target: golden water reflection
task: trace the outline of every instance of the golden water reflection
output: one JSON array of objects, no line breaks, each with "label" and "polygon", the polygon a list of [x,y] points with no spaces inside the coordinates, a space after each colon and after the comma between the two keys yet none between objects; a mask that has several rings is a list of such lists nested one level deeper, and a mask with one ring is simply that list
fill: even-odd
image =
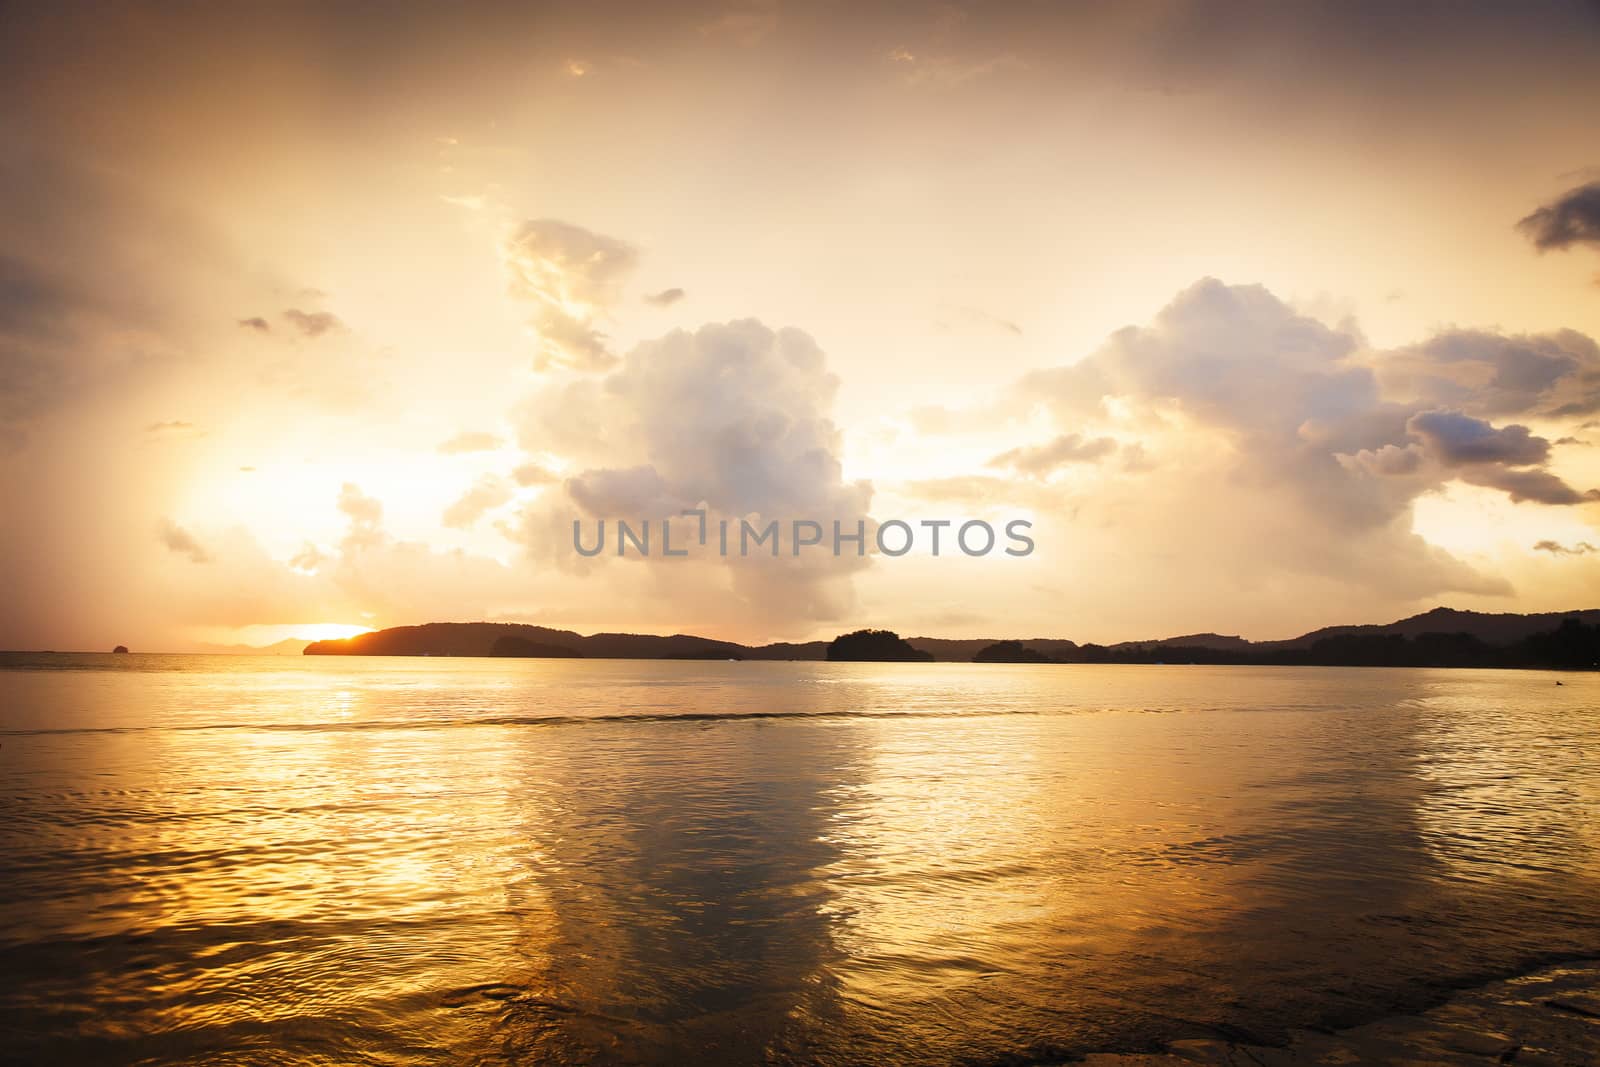
[{"label": "golden water reflection", "polygon": [[1514,969],[1548,955],[1599,951],[1593,743],[1600,682],[1517,672],[907,665],[195,660],[139,657],[137,669],[0,670],[6,909],[0,1041],[35,1061],[335,1063],[574,1062],[941,1062],[1149,1047],[1174,1037],[1241,1033],[1269,1039],[1285,1026],[1342,1022],[1424,997],[1456,978]]}]

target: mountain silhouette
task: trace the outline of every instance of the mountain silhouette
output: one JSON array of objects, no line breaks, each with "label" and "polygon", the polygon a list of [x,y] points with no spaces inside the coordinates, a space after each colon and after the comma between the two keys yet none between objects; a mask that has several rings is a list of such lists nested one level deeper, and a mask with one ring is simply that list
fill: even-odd
[{"label": "mountain silhouette", "polygon": [[996,639],[901,638],[888,630],[861,630],[827,641],[781,642],[755,646],[685,634],[662,635],[604,632],[591,635],[529,624],[480,622],[423,624],[373,631],[345,639],[312,642],[303,649],[306,655],[433,656],[518,656],[663,659],[808,660],[1276,664],[1401,666],[1592,667],[1600,662],[1600,609],[1530,614],[1472,612],[1441,608],[1386,624],[1330,626],[1291,639],[1253,642],[1236,636],[1203,633],[1109,645],[1081,644],[1062,638]]}]

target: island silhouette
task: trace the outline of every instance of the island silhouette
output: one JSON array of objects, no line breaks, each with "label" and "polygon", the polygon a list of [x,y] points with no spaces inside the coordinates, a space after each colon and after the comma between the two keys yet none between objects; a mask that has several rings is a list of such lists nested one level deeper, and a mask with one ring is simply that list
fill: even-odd
[{"label": "island silhouette", "polygon": [[914,662],[933,662],[933,653],[916,648],[893,632],[886,630],[863,629],[839,636],[830,642],[826,650],[826,660],[831,661]]},{"label": "island silhouette", "polygon": [[485,622],[439,622],[377,630],[343,639],[311,642],[303,650],[305,655],[325,655],[856,661],[890,662],[1083,663],[1452,667],[1582,669],[1600,668],[1600,609],[1528,614],[1470,612],[1441,607],[1391,623],[1326,627],[1283,641],[1253,641],[1212,632],[1103,645],[1059,638],[997,639],[903,638],[888,629],[859,629],[828,640],[747,645],[686,634],[580,633],[529,624]]}]

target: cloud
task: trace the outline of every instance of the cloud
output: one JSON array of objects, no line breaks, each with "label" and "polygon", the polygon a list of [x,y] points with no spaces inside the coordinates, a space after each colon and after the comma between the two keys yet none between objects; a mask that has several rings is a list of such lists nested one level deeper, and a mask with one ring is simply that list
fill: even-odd
[{"label": "cloud", "polygon": [[164,581],[163,615],[190,624],[229,626],[357,619],[381,626],[456,618],[486,618],[510,605],[532,604],[536,578],[526,570],[519,573],[490,559],[455,550],[436,551],[421,543],[392,537],[382,531],[383,506],[353,485],[343,487],[337,503],[349,521],[348,534],[332,549],[307,541],[285,561],[271,558],[247,531],[238,528],[216,538],[215,571],[171,574]]},{"label": "cloud", "polygon": [[265,318],[259,316],[237,319],[237,324],[242,328],[246,328],[257,332],[264,333],[270,332],[271,326]]},{"label": "cloud", "polygon": [[527,487],[550,484],[558,480],[556,475],[542,465],[530,462],[519,465],[513,472],[513,479],[519,486]]},{"label": "cloud", "polygon": [[762,43],[775,32],[778,24],[778,0],[744,0],[731,6],[698,26],[700,34],[709,39],[730,41],[745,47],[752,47]]},{"label": "cloud", "polygon": [[1142,444],[1136,442],[1131,444],[1125,445],[1121,448],[1121,467],[1124,472],[1131,473],[1138,473],[1151,470],[1154,466]]},{"label": "cloud", "polygon": [[1406,425],[1407,431],[1424,442],[1430,454],[1446,466],[1453,467],[1484,464],[1501,464],[1511,466],[1526,466],[1546,462],[1551,446],[1547,439],[1532,435],[1526,426],[1512,425],[1497,429],[1486,421],[1451,411],[1428,411],[1411,416]]},{"label": "cloud", "polygon": [[583,513],[611,520],[672,516],[699,502],[686,495],[675,492],[652,464],[644,464],[628,468],[585,470],[564,483],[567,494]]},{"label": "cloud", "polygon": [[1581,542],[1571,546],[1564,545],[1556,541],[1547,539],[1538,542],[1532,547],[1536,551],[1543,551],[1555,555],[1583,555],[1600,552],[1599,548],[1587,542]]},{"label": "cloud", "polygon": [[1567,496],[1541,479],[1505,471],[1506,464],[1541,464],[1549,445],[1520,427],[1498,428],[1466,416],[1387,400],[1354,327],[1333,328],[1297,312],[1260,285],[1229,286],[1207,278],[1182,291],[1146,325],[1118,330],[1095,352],[1073,364],[1030,372],[1006,392],[1013,419],[1042,407],[1063,431],[1050,447],[1001,454],[994,465],[1040,469],[1109,448],[1090,436],[1094,427],[1121,423],[1148,431],[1136,469],[1103,479],[1079,500],[1073,525],[1088,542],[1104,535],[1108,550],[1133,555],[1147,573],[1167,573],[1177,585],[1206,567],[1216,580],[1255,588],[1266,583],[1334,581],[1401,600],[1452,591],[1506,595],[1509,584],[1473,570],[1412,532],[1412,501],[1465,471],[1517,498],[1563,500]]},{"label": "cloud", "polygon": [[685,290],[679,287],[671,287],[652,294],[647,294],[644,298],[646,302],[659,307],[671,306],[685,298]]},{"label": "cloud", "polygon": [[886,58],[908,85],[929,85],[947,89],[961,86],[1004,71],[1026,71],[1031,65],[1016,49],[998,49],[986,40],[984,29],[970,25],[971,12],[952,3],[933,8],[933,17],[923,20],[924,25],[907,27],[917,40],[902,42],[886,52]]},{"label": "cloud", "polygon": [[1554,506],[1569,506],[1600,499],[1600,489],[1580,493],[1554,474],[1543,470],[1516,470],[1497,467],[1479,468],[1475,467],[1464,472],[1461,477],[1464,482],[1504,491],[1514,503],[1531,502]]},{"label": "cloud", "polygon": [[1560,418],[1600,410],[1600,344],[1573,329],[1540,334],[1505,335],[1479,330],[1447,330],[1418,345],[1374,353],[1368,358],[1386,397],[1486,416],[1517,415]]},{"label": "cloud", "polygon": [[905,81],[911,85],[930,85],[942,88],[954,88],[1001,73],[1026,71],[1031,67],[1027,60],[1012,52],[973,58],[949,55],[920,56],[898,49],[890,58],[899,66],[903,67]]},{"label": "cloud", "polygon": [[301,548],[289,561],[289,566],[293,569],[305,573],[315,573],[330,557],[326,554],[314,543],[308,541],[303,543]]},{"label": "cloud", "polygon": [[144,427],[144,433],[150,440],[162,440],[200,437],[205,435],[205,430],[188,421],[180,420],[157,421]]},{"label": "cloud", "polygon": [[197,564],[204,564],[212,562],[212,556],[190,533],[170,519],[162,518],[158,528],[158,535],[161,542],[169,551],[182,556]]},{"label": "cloud", "polygon": [[[842,479],[839,433],[830,416],[838,383],[814,339],[798,329],[773,330],[754,319],[676,331],[639,345],[604,380],[584,379],[538,393],[519,411],[520,443],[529,452],[562,455],[580,470],[555,493],[547,493],[529,513],[524,530],[534,553],[570,561],[572,519],[676,519],[685,508],[705,507],[713,527],[718,518],[811,519],[827,525],[836,518],[848,529],[868,520],[871,485]],[[853,604],[852,574],[868,560],[815,554],[808,557],[710,558],[695,564],[650,560],[651,594],[672,595],[681,611],[715,626],[739,622],[773,631],[808,630],[816,620],[840,618]]]},{"label": "cloud", "polygon": [[993,457],[988,463],[988,467],[1008,467],[1026,475],[1041,478],[1067,464],[1080,463],[1094,463],[1116,451],[1118,442],[1108,437],[1086,439],[1079,433],[1066,433],[1058,436],[1044,445],[1014,448]]},{"label": "cloud", "polygon": [[1413,444],[1403,445],[1387,444],[1377,449],[1363,449],[1353,454],[1341,457],[1346,463],[1347,468],[1357,467],[1372,474],[1384,477],[1398,477],[1414,475],[1421,471],[1425,461],[1425,455],[1422,449]]},{"label": "cloud", "polygon": [[1582,244],[1600,246],[1600,181],[1595,181],[1569,190],[1519,221],[1517,226],[1539,250],[1566,249]]},{"label": "cloud", "polygon": [[[1552,442],[1529,429],[1583,403],[1596,386],[1594,341],[1571,330],[1529,336],[1453,330],[1406,349],[1372,350],[1352,321],[1333,327],[1295,310],[1261,286],[1230,286],[1207,278],[1180,292],[1147,323],[1118,330],[1087,357],[1031,372],[965,409],[918,409],[911,419],[923,432],[964,432],[1047,420],[1056,434],[1046,444],[1003,451],[986,465],[1012,477],[981,477],[955,469],[947,477],[890,488],[920,501],[1027,510],[1034,518],[1041,549],[1067,552],[1074,563],[1074,596],[1114,613],[1150,589],[1162,588],[1164,610],[1202,617],[1223,597],[1239,612],[1281,616],[1283,599],[1336,600],[1362,611],[1406,611],[1446,593],[1495,598],[1515,593],[1507,575],[1531,575],[1510,562],[1503,575],[1480,569],[1419,536],[1418,500],[1456,483],[1488,488],[1521,507],[1569,507],[1600,499],[1552,471]],[[1039,478],[1062,462],[1080,461],[1131,431],[1140,437],[1138,462],[1088,467],[1066,487]]]},{"label": "cloud", "polygon": [[635,268],[638,252],[629,244],[558,220],[543,219],[524,222],[504,244],[503,255],[510,278],[510,293],[533,307],[530,323],[540,336],[535,368],[562,367],[593,371],[613,366],[617,360],[598,324],[619,298],[622,282]]},{"label": "cloud", "polygon": [[903,486],[906,494],[920,502],[957,504],[979,508],[988,508],[1007,505],[1016,505],[1024,499],[1016,483],[1010,478],[982,475],[966,475],[941,478],[912,480]]},{"label": "cloud", "polygon": [[494,433],[483,431],[461,431],[437,446],[437,451],[442,454],[450,455],[463,454],[496,450],[504,444],[504,439]]},{"label": "cloud", "polygon": [[[1513,502],[1532,502],[1555,506],[1575,505],[1599,496],[1595,491],[1581,493],[1547,470],[1512,469],[1542,465],[1548,461],[1551,447],[1547,439],[1531,435],[1527,427],[1515,424],[1500,428],[1458,412],[1432,411],[1415,414],[1407,421],[1407,433],[1420,442],[1408,450],[1418,461],[1408,469],[1381,469],[1368,465],[1379,474],[1410,474],[1420,469],[1423,456],[1467,483],[1504,491]],[[1395,446],[1387,446],[1383,452],[1388,453]]]},{"label": "cloud", "polygon": [[283,317],[304,336],[311,338],[319,337],[330,332],[340,331],[345,328],[343,323],[334,313],[323,311],[309,312],[296,308],[288,308],[283,313]]},{"label": "cloud", "polygon": [[928,435],[986,433],[998,425],[1004,425],[1024,411],[1037,404],[1040,391],[1026,376],[1002,395],[989,401],[964,407],[955,407],[935,404],[919,405],[906,414],[913,428],[918,433]]},{"label": "cloud", "polygon": [[545,392],[522,416],[520,441],[528,451],[546,450],[594,467],[620,470],[640,464],[607,462],[632,455],[654,468],[673,493],[731,514],[777,514],[787,509],[853,504],[858,490],[840,485],[838,430],[828,416],[839,384],[814,340],[798,329],[772,330],[754,319],[676,331],[635,347],[617,371],[598,382],[581,380],[570,388]]},{"label": "cloud", "polygon": [[1015,390],[1052,410],[1060,422],[1105,415],[1107,398],[1121,398],[1141,412],[1160,412],[1221,431],[1231,439],[1242,476],[1318,502],[1324,513],[1357,526],[1391,522],[1408,511],[1413,497],[1454,477],[1502,490],[1514,499],[1559,504],[1588,499],[1547,472],[1493,472],[1485,468],[1542,466],[1549,460],[1551,443],[1518,423],[1498,428],[1486,419],[1415,399],[1396,401],[1381,387],[1390,358],[1408,365],[1407,382],[1428,400],[1457,395],[1417,368],[1478,363],[1478,380],[1492,383],[1485,406],[1498,410],[1562,411],[1588,388],[1590,371],[1600,372],[1600,352],[1589,338],[1571,331],[1532,338],[1455,332],[1395,353],[1365,352],[1354,330],[1334,329],[1294,311],[1260,286],[1227,286],[1208,278],[1179,294],[1148,327],[1122,329],[1098,352],[1074,365],[1029,373]]},{"label": "cloud", "polygon": [[347,482],[342,485],[337,500],[337,507],[349,520],[349,528],[343,543],[347,551],[377,546],[385,540],[382,524],[383,507],[380,501],[363,493],[357,485]]},{"label": "cloud", "polygon": [[459,529],[467,529],[473,526],[484,514],[509,502],[513,496],[513,491],[505,479],[495,475],[485,475],[442,513],[441,521],[444,526]]},{"label": "cloud", "polygon": [[[984,329],[997,331],[1014,336],[1022,336],[1023,329],[1015,322],[993,314],[980,308],[964,305],[949,305],[941,310],[946,310],[963,323]],[[942,321],[939,326],[945,327]]]},{"label": "cloud", "polygon": [[[78,162],[59,146],[45,147],[33,141],[33,133],[20,127],[10,132],[7,151],[0,158],[0,232],[5,235],[0,253],[0,455],[23,447],[38,420],[68,408],[81,409],[100,396],[127,395],[161,384],[167,371],[181,363],[196,326],[172,295],[214,280],[216,264],[211,234],[116,170]],[[205,313],[206,325],[214,323],[214,313]]]}]

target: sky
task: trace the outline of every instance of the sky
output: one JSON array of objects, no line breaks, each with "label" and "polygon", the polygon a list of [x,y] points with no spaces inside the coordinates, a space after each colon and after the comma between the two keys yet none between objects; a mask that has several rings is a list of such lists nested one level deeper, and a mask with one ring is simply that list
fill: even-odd
[{"label": "sky", "polygon": [[[592,631],[690,632],[751,642],[821,638],[869,624],[916,635],[1124,640],[1208,631],[1276,639],[1328,624],[1391,620],[1442,604],[1485,611],[1561,611],[1600,603],[1600,9],[1595,4],[757,3],[9,5],[0,11],[0,584],[0,648],[182,649],[435,621],[503,620]],[[716,518],[817,522],[1030,521],[1033,553],[857,555],[581,557],[571,525],[663,520],[695,507]]]}]

